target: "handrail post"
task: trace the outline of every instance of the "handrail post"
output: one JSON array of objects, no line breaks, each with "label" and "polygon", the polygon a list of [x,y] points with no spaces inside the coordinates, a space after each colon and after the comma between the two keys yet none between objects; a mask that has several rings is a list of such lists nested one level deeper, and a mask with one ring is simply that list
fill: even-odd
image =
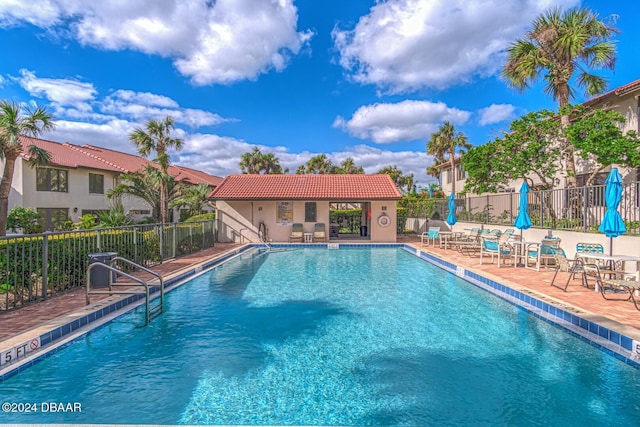
[{"label": "handrail post", "polygon": [[43,235],[42,261],[42,290],[43,300],[46,300],[47,296],[48,280],[48,234],[46,231]]}]

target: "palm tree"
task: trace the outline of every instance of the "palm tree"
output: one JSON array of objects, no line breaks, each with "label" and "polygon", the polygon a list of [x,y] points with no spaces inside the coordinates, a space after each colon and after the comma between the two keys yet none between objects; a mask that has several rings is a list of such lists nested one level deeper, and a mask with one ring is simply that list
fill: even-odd
[{"label": "palm tree", "polygon": [[468,141],[466,136],[460,132],[456,132],[453,124],[446,120],[436,133],[432,134],[427,146],[427,153],[435,156],[436,160],[445,161],[448,159],[452,176],[451,182],[452,186],[451,189],[452,193],[456,194],[455,184],[456,180],[455,157],[457,151],[460,154],[473,146]]},{"label": "palm tree", "polygon": [[351,156],[342,161],[340,166],[334,166],[332,173],[341,174],[364,174],[364,168],[356,165],[354,160]]},{"label": "palm tree", "polygon": [[153,166],[149,165],[142,171],[121,174],[121,179],[122,182],[107,192],[106,196],[110,199],[118,199],[125,195],[134,196],[145,201],[152,209],[152,217],[157,221],[161,221],[161,214],[162,208],[160,202],[160,194],[163,187],[167,193],[167,200],[170,201],[177,197],[180,191],[181,183],[177,183],[170,175],[164,174]]},{"label": "palm tree", "polygon": [[306,167],[302,166],[298,168],[297,173],[316,174],[325,174],[330,173],[333,169],[333,163],[329,160],[325,154],[319,154],[314,156],[307,161]]},{"label": "palm tree", "polygon": [[193,216],[202,213],[203,206],[207,205],[212,206],[212,205],[208,197],[212,190],[210,186],[206,184],[189,185],[185,184],[181,189],[178,195],[170,203],[169,207],[186,207],[189,212],[189,216]]},{"label": "palm tree", "polygon": [[[508,57],[501,73],[508,85],[519,90],[525,90],[542,76],[545,81],[545,92],[551,95],[558,104],[563,130],[569,125],[569,116],[562,110],[574,96],[574,90],[569,84],[575,72],[579,72],[574,82],[590,96],[600,94],[605,90],[607,81],[603,78],[588,72],[592,69],[613,69],[616,61],[616,46],[608,39],[619,30],[599,20],[598,15],[586,8],[573,8],[563,12],[559,9],[553,9],[541,15],[534,21],[532,29],[526,33],[525,38],[516,40],[508,49]],[[576,186],[574,151],[566,139],[560,141],[567,174],[567,185]]]},{"label": "palm tree", "polygon": [[241,158],[239,165],[243,173],[248,174],[259,174],[262,169],[263,165],[264,155],[261,151],[259,147],[255,146],[251,152],[244,153]]},{"label": "palm tree", "polygon": [[287,173],[288,169],[283,170],[279,162],[279,159],[272,153],[263,154],[257,146],[250,152],[244,153],[239,164],[243,174],[278,174]]},{"label": "palm tree", "polygon": [[[42,107],[36,106],[32,109],[21,104],[8,102],[4,100],[0,102],[0,158],[4,159],[4,169],[0,184],[0,236],[6,236],[8,208],[8,202],[16,161],[24,149],[19,137],[24,136],[38,137],[43,132],[52,130],[55,126],[48,111]],[[33,144],[28,147],[28,154],[25,158],[30,166],[45,165],[50,162],[50,154]]]},{"label": "palm tree", "polygon": [[[137,146],[139,154],[146,157],[153,151],[157,152],[155,161],[159,164],[161,172],[167,176],[170,162],[170,157],[166,149],[173,148],[179,150],[183,147],[184,141],[179,138],[170,137],[170,133],[175,128],[173,118],[167,116],[163,121],[151,120],[144,126],[147,129],[137,128],[129,135],[129,139]],[[160,180],[160,206],[161,222],[166,223],[168,219],[168,201],[166,184],[167,178]]]}]

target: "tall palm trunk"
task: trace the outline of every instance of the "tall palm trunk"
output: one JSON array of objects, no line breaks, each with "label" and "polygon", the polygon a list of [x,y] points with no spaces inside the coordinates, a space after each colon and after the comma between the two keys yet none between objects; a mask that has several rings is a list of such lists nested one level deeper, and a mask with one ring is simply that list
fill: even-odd
[{"label": "tall palm trunk", "polygon": [[18,157],[19,153],[14,150],[7,149],[5,152],[5,162],[2,180],[0,184],[0,236],[5,236],[7,227],[8,205],[8,199],[10,194],[12,181],[15,167],[15,162]]},{"label": "tall palm trunk", "polygon": [[455,150],[451,150],[449,153],[450,158],[451,172],[451,191],[455,196],[456,192],[456,181],[455,160]]}]

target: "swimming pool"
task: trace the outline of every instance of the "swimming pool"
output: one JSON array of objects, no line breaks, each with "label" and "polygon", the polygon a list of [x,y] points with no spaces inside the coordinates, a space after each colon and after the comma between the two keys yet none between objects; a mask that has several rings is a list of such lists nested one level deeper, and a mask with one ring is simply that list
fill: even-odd
[{"label": "swimming pool", "polygon": [[634,425],[640,408],[639,371],[526,312],[398,248],[333,249],[303,249],[262,255],[252,250],[168,293],[166,313],[139,329],[141,311],[121,317],[0,384],[2,400],[14,402],[81,404],[81,412],[0,413],[0,423],[78,423],[394,425]]}]

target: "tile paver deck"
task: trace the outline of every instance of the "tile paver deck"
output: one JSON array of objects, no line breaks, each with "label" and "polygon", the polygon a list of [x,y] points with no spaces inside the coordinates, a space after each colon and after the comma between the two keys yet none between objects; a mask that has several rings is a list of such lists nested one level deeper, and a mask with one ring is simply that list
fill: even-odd
[{"label": "tile paver deck", "polygon": [[[630,301],[605,301],[599,293],[581,286],[580,280],[575,280],[565,292],[549,285],[554,274],[553,270],[542,270],[538,272],[523,268],[506,267],[498,268],[496,264],[488,264],[480,265],[478,257],[465,256],[451,249],[446,250],[431,246],[421,247],[419,236],[399,236],[398,242],[408,244],[423,251],[429,252],[464,268],[476,272],[513,288],[521,290],[525,289],[588,313],[594,318],[598,318],[600,323],[640,341],[640,313]],[[0,314],[0,342],[23,333],[55,318],[83,309],[85,305],[85,296],[84,287],[77,290],[16,310]],[[165,277],[193,265],[240,246],[239,244],[217,244],[216,247],[166,262],[151,268]],[[560,273],[558,280],[567,280],[567,273]],[[91,302],[100,299],[96,295]]]}]

